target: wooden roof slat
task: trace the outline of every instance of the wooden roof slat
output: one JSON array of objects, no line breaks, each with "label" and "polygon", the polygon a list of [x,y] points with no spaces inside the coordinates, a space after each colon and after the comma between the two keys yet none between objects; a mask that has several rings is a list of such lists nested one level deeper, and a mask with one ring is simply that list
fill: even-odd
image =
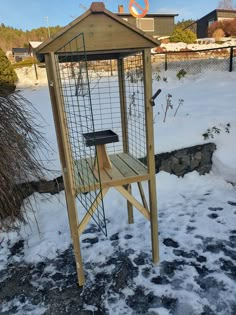
[{"label": "wooden roof slat", "polygon": [[105,51],[110,51],[111,52],[115,50],[121,52],[128,49],[132,50],[132,51],[155,47],[159,45],[159,42],[151,36],[139,29],[135,26],[128,23],[105,8],[104,3],[100,2],[93,2],[89,10],[69,24],[48,40],[40,45],[36,50],[36,54],[42,57],[45,53],[56,52],[69,42],[72,41],[65,49],[72,51],[77,51],[77,47],[75,43],[73,48],[73,39],[83,32],[85,40],[86,52],[90,53],[101,54]]}]

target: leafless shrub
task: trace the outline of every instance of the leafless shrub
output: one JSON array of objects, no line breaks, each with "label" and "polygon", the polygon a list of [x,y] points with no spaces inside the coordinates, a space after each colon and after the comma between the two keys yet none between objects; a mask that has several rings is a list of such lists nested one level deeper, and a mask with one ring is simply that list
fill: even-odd
[{"label": "leafless shrub", "polygon": [[39,161],[39,152],[41,147],[46,145],[45,140],[39,131],[40,127],[36,122],[35,118],[40,115],[29,101],[28,101],[19,93],[14,93],[5,86],[0,86],[0,230],[12,228],[16,228],[21,223],[27,221],[25,207],[23,202],[24,198],[31,194],[29,185],[21,183],[27,183],[34,179],[35,181],[45,175],[43,167]]}]

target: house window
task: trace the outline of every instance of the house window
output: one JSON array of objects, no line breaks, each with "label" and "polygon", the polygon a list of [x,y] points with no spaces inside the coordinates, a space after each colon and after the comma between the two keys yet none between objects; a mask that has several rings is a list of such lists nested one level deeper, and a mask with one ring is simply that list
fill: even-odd
[{"label": "house window", "polygon": [[216,20],[212,19],[208,21],[208,27],[210,27],[215,21]]},{"label": "house window", "polygon": [[152,31],[153,33],[154,29],[154,19],[152,18],[141,18],[136,20],[136,26],[142,30],[145,31]]}]

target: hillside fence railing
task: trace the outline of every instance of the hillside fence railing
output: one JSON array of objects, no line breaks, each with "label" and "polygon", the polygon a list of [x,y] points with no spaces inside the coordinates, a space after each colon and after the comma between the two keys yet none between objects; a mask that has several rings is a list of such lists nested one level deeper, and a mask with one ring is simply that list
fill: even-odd
[{"label": "hillside fence railing", "polygon": [[156,70],[161,71],[165,71],[170,70],[177,71],[185,70],[189,74],[196,74],[208,70],[222,71],[226,71],[233,72],[236,68],[236,46],[227,46],[227,47],[204,49],[200,50],[191,50],[169,51],[156,53],[152,53],[152,63]]}]

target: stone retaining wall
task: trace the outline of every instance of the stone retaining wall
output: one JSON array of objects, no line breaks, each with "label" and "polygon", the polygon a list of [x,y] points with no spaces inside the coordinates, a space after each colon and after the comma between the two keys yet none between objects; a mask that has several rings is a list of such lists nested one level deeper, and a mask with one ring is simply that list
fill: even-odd
[{"label": "stone retaining wall", "polygon": [[178,176],[183,176],[187,173],[195,170],[201,174],[209,173],[212,167],[212,156],[217,146],[213,143],[206,143],[208,144],[198,145],[178,150],[172,151],[173,152],[159,154],[155,156],[156,168],[156,174],[160,171],[165,171]]}]

